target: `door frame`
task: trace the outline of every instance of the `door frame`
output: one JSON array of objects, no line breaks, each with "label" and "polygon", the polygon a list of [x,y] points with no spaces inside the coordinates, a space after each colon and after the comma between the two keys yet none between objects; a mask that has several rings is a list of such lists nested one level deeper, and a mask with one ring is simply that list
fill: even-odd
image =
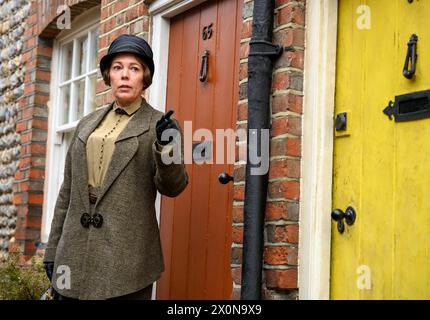
[{"label": "door frame", "polygon": [[[166,107],[166,96],[168,68],[170,25],[170,19],[175,16],[196,6],[208,0],[157,0],[149,5],[148,12],[152,20],[150,27],[150,39],[154,62],[155,70],[152,84],[149,88],[148,101],[154,108],[165,113]],[[158,191],[155,202],[156,216],[159,226],[160,224],[161,197]],[[152,299],[155,300],[157,295],[157,281],[153,286]]]},{"label": "door frame", "polygon": [[300,299],[322,299],[326,300],[330,298],[331,231],[332,187],[333,161],[333,134],[335,94],[337,34],[338,20],[338,0],[314,0],[306,2],[306,41],[304,75],[304,103],[302,149],[302,177],[300,215],[299,266],[298,282]]}]

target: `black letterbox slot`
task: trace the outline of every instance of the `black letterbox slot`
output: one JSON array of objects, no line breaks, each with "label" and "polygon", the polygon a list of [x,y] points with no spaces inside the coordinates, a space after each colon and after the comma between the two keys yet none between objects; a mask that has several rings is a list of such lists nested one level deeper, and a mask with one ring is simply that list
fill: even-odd
[{"label": "black letterbox slot", "polygon": [[396,122],[416,120],[428,117],[430,117],[430,90],[426,90],[424,91],[414,92],[396,96],[394,104],[390,101],[388,106],[382,111],[391,119],[393,115]]}]

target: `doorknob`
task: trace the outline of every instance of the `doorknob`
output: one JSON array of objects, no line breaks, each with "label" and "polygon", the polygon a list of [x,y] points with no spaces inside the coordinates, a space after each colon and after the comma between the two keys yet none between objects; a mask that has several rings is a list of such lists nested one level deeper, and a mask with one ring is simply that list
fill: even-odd
[{"label": "doorknob", "polygon": [[338,222],[337,227],[338,231],[342,234],[343,233],[345,229],[344,220],[349,226],[353,225],[356,219],[356,213],[354,209],[350,205],[346,210],[344,213],[341,209],[335,209],[331,212],[331,216],[333,220]]},{"label": "doorknob", "polygon": [[227,173],[226,172],[222,172],[224,173],[221,173],[218,177],[219,182],[223,184],[227,184],[229,182],[234,180],[234,178]]}]

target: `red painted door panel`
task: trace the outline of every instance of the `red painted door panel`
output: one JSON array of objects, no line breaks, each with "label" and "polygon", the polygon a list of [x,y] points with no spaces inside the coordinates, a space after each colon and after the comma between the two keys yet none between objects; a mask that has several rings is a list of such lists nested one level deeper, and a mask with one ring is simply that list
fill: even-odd
[{"label": "red painted door panel", "polygon": [[[242,0],[212,0],[191,9],[171,19],[167,92],[167,108],[174,108],[176,117],[185,129],[184,121],[192,121],[192,129],[206,128],[210,130],[213,136],[213,164],[186,164],[190,181],[185,191],[176,198],[162,197],[160,225],[166,269],[157,285],[157,299],[231,299],[232,283],[230,265],[231,237],[231,218],[233,183],[222,185],[218,180],[218,175],[224,171],[233,176],[233,164],[227,162],[226,155],[223,164],[216,163],[216,129],[235,129],[238,94],[239,52]],[[199,76],[204,50],[209,50],[207,79],[204,83],[199,80]],[[201,33],[211,25],[211,32],[206,32],[206,40]],[[224,144],[225,155],[227,148],[227,139]],[[184,152],[192,152],[185,148]]]}]

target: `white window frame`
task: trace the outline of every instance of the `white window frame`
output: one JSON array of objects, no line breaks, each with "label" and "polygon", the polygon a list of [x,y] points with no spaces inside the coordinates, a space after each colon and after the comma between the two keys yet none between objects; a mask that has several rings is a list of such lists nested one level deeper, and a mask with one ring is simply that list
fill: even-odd
[{"label": "white window frame", "polygon": [[[65,159],[70,142],[66,139],[65,135],[72,132],[78,124],[79,119],[63,125],[59,125],[60,114],[63,109],[59,110],[58,106],[59,102],[59,76],[62,72],[61,67],[60,46],[65,43],[71,40],[76,41],[89,30],[100,24],[100,6],[96,6],[87,11],[75,19],[72,23],[72,29],[63,30],[57,37],[54,42],[51,68],[50,99],[48,103],[49,114],[48,117],[48,135],[45,176],[43,212],[42,218],[41,237],[41,242],[45,244],[48,240],[57,197],[63,180]],[[98,73],[98,69],[88,72],[90,58],[88,53],[86,64],[86,73],[74,78],[71,74],[71,79],[62,83],[64,84],[85,77],[85,90],[89,89],[89,76]],[[84,116],[92,111],[88,103],[88,99],[84,99]],[[69,119],[72,114],[74,106],[77,107],[77,103],[71,103],[69,110]],[[76,99],[77,94],[74,94],[74,86],[71,84],[70,97]],[[76,55],[79,53],[74,48],[73,57],[73,66],[76,62]],[[91,41],[89,41],[87,50],[91,53]]]}]

